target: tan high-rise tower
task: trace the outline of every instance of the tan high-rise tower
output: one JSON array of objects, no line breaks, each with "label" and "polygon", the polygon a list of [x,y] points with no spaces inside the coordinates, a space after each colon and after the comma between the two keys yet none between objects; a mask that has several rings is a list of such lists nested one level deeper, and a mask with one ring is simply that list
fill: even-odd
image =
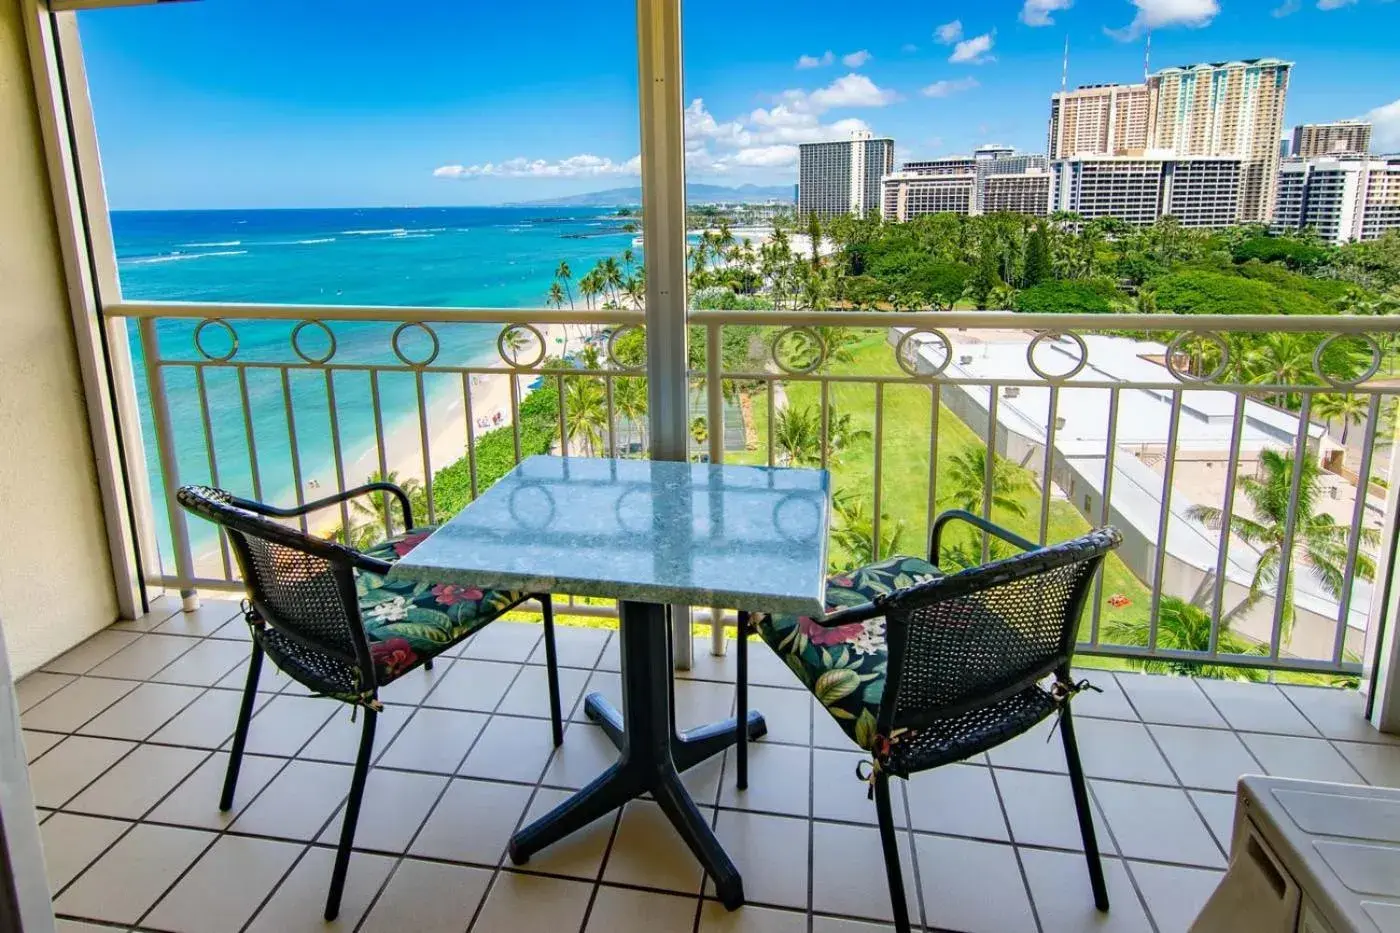
[{"label": "tan high-rise tower", "polygon": [[1047,151],[1050,160],[1084,156],[1115,155],[1141,155],[1148,146],[1150,138],[1151,95],[1148,84],[1108,84],[1081,87],[1071,91],[1062,91],[1052,95]]},{"label": "tan high-rise tower", "polygon": [[1150,149],[1169,151],[1179,157],[1202,156],[1231,156],[1243,159],[1239,216],[1239,222],[1269,222],[1273,211],[1285,102],[1291,62],[1271,58],[1210,63],[1163,69],[1149,78],[1153,107]]}]

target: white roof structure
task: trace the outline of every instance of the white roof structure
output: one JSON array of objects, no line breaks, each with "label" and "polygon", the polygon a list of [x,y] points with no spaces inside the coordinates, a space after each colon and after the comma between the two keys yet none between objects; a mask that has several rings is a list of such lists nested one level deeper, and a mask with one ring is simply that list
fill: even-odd
[{"label": "white roof structure", "polygon": [[[1164,454],[1171,428],[1172,390],[1137,388],[1137,384],[1181,384],[1184,388],[1176,445],[1176,456],[1193,451],[1229,456],[1237,395],[1220,389],[1200,388],[1177,379],[1159,362],[1167,348],[1161,343],[1117,337],[1085,335],[1089,363],[1061,387],[1055,414],[1062,424],[1054,431],[1055,460],[1070,465],[1080,480],[1101,495],[1109,434],[1109,393],[1104,387],[1076,388],[1079,383],[1121,383],[1110,498],[1115,523],[1133,526],[1145,539],[1157,542],[1164,477],[1134,455],[1134,450]],[[948,332],[954,348],[943,378],[981,382],[1042,379],[1027,364],[1028,332]],[[1194,502],[1176,483],[1170,496],[1165,546],[1168,555],[1213,575],[1218,559],[1220,535],[1186,514]],[[1299,428],[1299,417],[1253,400],[1245,400],[1240,442],[1241,454],[1256,454],[1265,448],[1293,450]],[[997,404],[998,426],[1043,446],[1050,417],[1050,387],[1022,386],[1008,398],[1005,389]],[[1335,620],[1338,600],[1324,590],[1312,574],[1294,571],[1294,596],[1296,607]],[[1070,371],[1079,361],[1079,348],[1069,337],[1042,341],[1035,352],[1039,368],[1052,374]],[[1258,566],[1258,553],[1250,546],[1233,539],[1227,551],[1226,578],[1247,588]],[[1364,631],[1371,596],[1370,583],[1357,579],[1352,590],[1348,626]],[[942,359],[943,348],[934,338],[916,339],[918,357],[932,370]],[[989,387],[958,386],[985,412]],[[1330,445],[1324,427],[1308,423],[1310,447]],[[1236,494],[1236,509],[1243,505],[1242,495]],[[1222,500],[1203,503],[1221,508]]]}]

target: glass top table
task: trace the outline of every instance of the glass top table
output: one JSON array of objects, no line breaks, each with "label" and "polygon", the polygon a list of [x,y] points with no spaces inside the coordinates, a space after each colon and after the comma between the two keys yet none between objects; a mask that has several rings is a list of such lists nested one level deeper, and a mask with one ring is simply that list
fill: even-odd
[{"label": "glass top table", "polygon": [[464,583],[487,588],[618,598],[623,707],[620,713],[596,692],[586,699],[586,711],[621,749],[620,759],[582,791],[511,838],[510,856],[517,863],[632,799],[651,793],[716,884],[719,897],[731,910],[743,904],[742,878],[681,783],[679,773],[734,744],[741,728],[753,739],[767,732],[762,717],[754,711],[743,724],[730,720],[677,734],[673,726],[669,604],[815,615],[823,613],[830,502],[830,475],[820,470],[537,456],[525,460],[395,565],[390,578]]}]

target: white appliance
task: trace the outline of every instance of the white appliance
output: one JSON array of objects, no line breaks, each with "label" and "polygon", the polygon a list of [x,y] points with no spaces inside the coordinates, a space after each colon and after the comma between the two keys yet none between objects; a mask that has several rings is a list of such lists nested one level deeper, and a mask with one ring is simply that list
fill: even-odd
[{"label": "white appliance", "polygon": [[1239,782],[1229,870],[1191,928],[1192,933],[1400,933],[1400,790],[1246,775]]}]

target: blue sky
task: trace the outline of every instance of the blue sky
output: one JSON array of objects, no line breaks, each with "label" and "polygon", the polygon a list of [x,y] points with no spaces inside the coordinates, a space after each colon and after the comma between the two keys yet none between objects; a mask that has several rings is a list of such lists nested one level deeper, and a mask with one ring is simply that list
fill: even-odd
[{"label": "blue sky", "polygon": [[[115,209],[490,204],[636,184],[637,124],[634,4],[622,0],[593,4],[547,0],[506,4],[432,0],[406,5],[364,0],[206,0],[84,12],[81,29],[110,203]],[[689,0],[684,25],[689,179],[717,183],[793,184],[795,144],[864,126],[896,140],[896,160],[959,152],[991,141],[1042,152],[1050,93],[1059,88],[1064,41],[1070,39],[1069,84],[1141,80],[1146,26],[1152,26],[1152,67],[1269,55],[1295,61],[1286,123],[1375,115],[1378,146],[1400,151],[1400,2],[1369,0],[993,0],[972,4],[926,4],[923,12],[816,0],[736,4]]]}]

